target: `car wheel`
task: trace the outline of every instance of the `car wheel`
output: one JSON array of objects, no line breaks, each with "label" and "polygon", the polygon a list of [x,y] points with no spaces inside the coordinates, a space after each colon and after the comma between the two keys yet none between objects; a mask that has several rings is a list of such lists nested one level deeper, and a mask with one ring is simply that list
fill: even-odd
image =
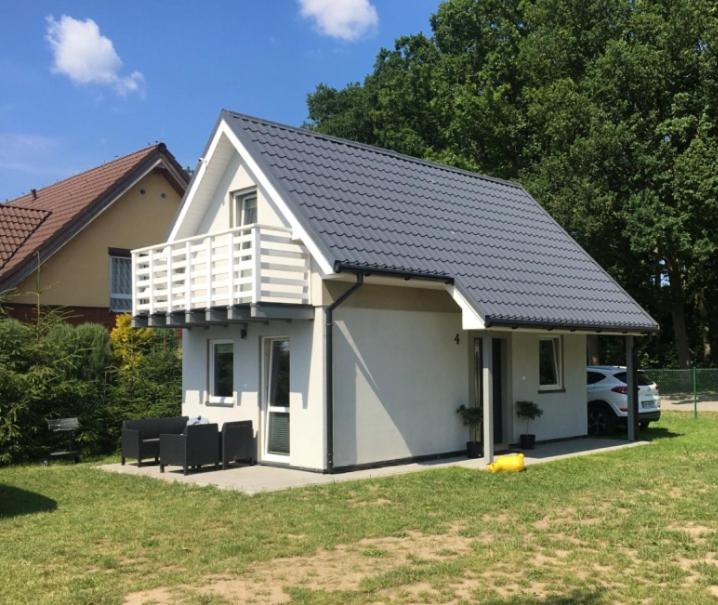
[{"label": "car wheel", "polygon": [[645,431],[649,426],[650,422],[648,421],[639,421],[638,426],[640,431]]},{"label": "car wheel", "polygon": [[612,432],[615,428],[615,417],[604,405],[590,405],[588,411],[588,433],[591,435],[604,435]]}]

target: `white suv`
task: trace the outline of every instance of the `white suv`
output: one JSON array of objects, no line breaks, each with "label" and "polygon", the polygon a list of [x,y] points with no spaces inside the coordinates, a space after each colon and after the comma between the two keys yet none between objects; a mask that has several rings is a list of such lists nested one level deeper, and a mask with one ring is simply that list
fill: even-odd
[{"label": "white suv", "polygon": [[[626,368],[621,366],[587,365],[588,423],[588,433],[592,435],[606,434],[614,431],[619,424],[625,424],[627,416],[627,381]],[[649,423],[660,419],[660,399],[656,384],[645,373],[638,371],[639,428],[643,430],[648,427]]]}]

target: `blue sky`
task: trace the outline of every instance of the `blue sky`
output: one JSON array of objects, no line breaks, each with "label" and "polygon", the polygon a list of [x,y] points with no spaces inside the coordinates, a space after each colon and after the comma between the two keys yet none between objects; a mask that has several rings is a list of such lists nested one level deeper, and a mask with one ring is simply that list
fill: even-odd
[{"label": "blue sky", "polygon": [[0,174],[0,200],[9,199],[162,139],[183,165],[194,166],[222,106],[298,126],[306,119],[306,95],[321,81],[337,87],[362,78],[370,71],[378,50],[405,34],[430,31],[429,20],[440,0],[244,0],[205,2],[188,1],[50,2],[37,0],[5,4],[0,22]]}]

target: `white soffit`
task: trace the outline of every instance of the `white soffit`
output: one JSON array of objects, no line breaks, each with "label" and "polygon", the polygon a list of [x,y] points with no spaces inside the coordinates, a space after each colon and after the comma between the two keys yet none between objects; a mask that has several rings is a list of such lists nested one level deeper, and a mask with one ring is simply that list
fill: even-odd
[{"label": "white soffit", "polygon": [[452,298],[461,309],[462,311],[462,330],[478,330],[485,329],[485,322],[475,309],[463,295],[455,285],[447,285],[446,288]]}]

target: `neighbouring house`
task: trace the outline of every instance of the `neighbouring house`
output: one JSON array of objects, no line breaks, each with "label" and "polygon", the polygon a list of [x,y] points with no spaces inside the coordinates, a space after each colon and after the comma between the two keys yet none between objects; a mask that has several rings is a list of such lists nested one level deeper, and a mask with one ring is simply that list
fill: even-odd
[{"label": "neighbouring house", "polygon": [[129,312],[131,308],[131,269],[130,250],[165,238],[177,212],[189,178],[163,143],[147,147],[46,187],[38,189],[0,206],[0,291],[3,297],[3,307],[11,315],[24,320],[35,318],[38,306],[59,309],[72,322],[94,321],[112,327],[116,313]]},{"label": "neighbouring house", "polygon": [[586,334],[625,335],[630,354],[634,337],[657,331],[657,323],[574,241],[520,185],[364,145],[223,110],[187,192],[167,242],[133,251],[133,316],[135,325],[183,329],[183,414],[207,416],[211,421],[253,420],[259,462],[327,472],[465,452],[467,431],[456,412],[458,405],[483,403],[485,457],[490,460],[495,449],[516,441],[523,428],[515,415],[516,400],[534,400],[545,412],[531,427],[541,441],[587,434]]}]

